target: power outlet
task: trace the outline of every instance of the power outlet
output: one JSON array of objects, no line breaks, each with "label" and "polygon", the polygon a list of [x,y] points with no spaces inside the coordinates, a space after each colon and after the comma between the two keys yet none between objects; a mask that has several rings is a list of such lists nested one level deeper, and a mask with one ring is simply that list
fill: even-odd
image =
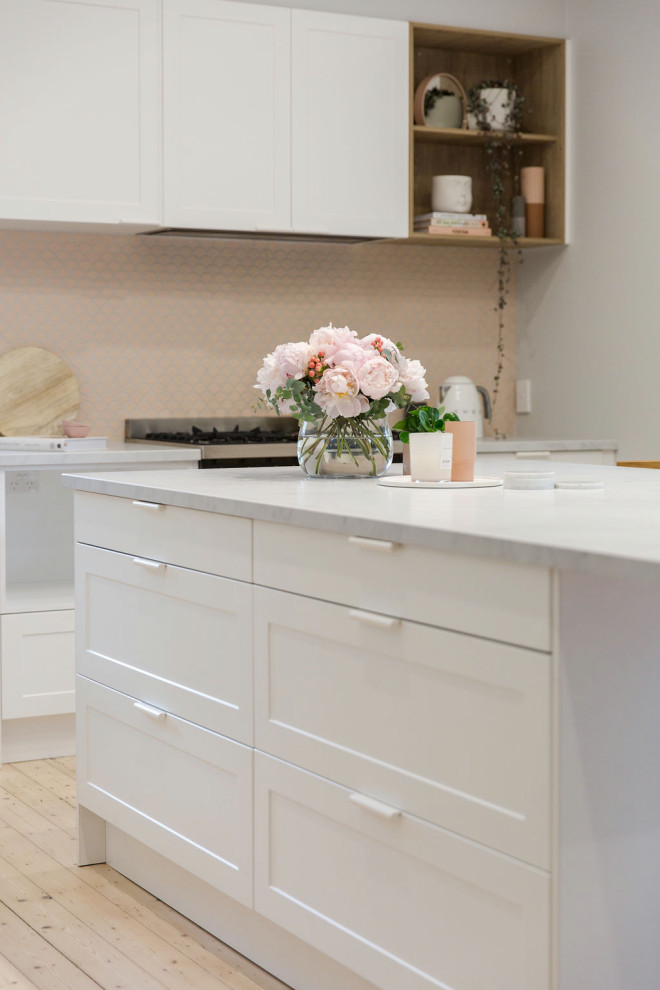
[{"label": "power outlet", "polygon": [[38,473],[34,471],[11,471],[7,473],[7,489],[8,493],[17,495],[38,493],[39,487]]}]

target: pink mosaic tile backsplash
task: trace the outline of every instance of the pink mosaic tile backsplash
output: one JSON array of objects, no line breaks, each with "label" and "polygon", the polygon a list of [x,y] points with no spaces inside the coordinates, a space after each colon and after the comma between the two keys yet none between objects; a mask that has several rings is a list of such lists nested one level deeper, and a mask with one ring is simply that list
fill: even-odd
[{"label": "pink mosaic tile backsplash", "polygon": [[[361,333],[378,332],[404,343],[407,356],[418,358],[426,366],[432,401],[437,401],[439,383],[450,374],[465,374],[491,391],[497,362],[496,251],[418,247],[370,243],[359,245],[311,244],[6,231],[0,233],[0,354],[19,346],[47,347],[67,362],[78,379],[81,396],[79,419],[91,425],[93,434],[122,438],[124,417],[250,415],[258,395],[252,387],[263,356],[281,342],[306,338],[313,329],[324,324],[347,325]],[[513,286],[505,334],[505,367],[493,424],[502,436],[514,430],[515,290]]]}]

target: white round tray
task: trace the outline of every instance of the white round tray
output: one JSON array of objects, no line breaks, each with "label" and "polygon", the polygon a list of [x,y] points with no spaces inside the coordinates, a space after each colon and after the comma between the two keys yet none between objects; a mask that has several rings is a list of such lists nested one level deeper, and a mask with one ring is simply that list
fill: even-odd
[{"label": "white round tray", "polygon": [[437,482],[425,481],[415,481],[409,476],[380,477],[378,484],[384,486],[410,490],[419,489],[445,489],[468,488],[477,488],[503,486],[502,478],[484,477],[476,477],[472,482],[454,481],[441,481]]}]

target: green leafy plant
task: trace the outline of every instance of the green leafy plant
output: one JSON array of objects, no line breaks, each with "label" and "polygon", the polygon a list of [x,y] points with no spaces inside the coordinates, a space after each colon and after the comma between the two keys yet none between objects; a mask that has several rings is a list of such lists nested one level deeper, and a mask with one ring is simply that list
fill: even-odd
[{"label": "green leafy plant", "polygon": [[[490,189],[493,208],[493,231],[499,242],[499,251],[497,275],[497,294],[495,310],[497,317],[496,365],[491,393],[493,409],[497,403],[505,361],[504,339],[505,319],[505,310],[508,300],[512,276],[510,250],[518,245],[518,236],[511,226],[509,211],[509,203],[512,192],[518,190],[519,181],[518,172],[522,150],[519,139],[522,131],[525,98],[519,91],[517,84],[508,80],[498,81],[484,80],[471,87],[468,92],[468,112],[474,115],[477,128],[485,137],[486,170],[490,181]],[[509,90],[509,103],[504,130],[493,130],[490,118],[490,107],[480,94],[483,89],[503,88]],[[520,262],[523,254],[518,251]],[[500,435],[495,427],[495,436]]]},{"label": "green leafy plant", "polygon": [[459,421],[458,415],[452,412],[444,413],[444,407],[437,408],[432,406],[419,406],[409,409],[403,419],[393,425],[393,429],[399,431],[399,438],[404,443],[408,443],[410,433],[423,433],[444,432],[446,421]]}]

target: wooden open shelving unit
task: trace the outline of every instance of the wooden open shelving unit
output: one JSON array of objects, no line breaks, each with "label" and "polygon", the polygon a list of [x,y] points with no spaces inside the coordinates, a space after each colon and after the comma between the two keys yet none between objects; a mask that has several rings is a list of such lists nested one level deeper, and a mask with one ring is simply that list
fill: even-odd
[{"label": "wooden open shelving unit", "polygon": [[[438,174],[463,174],[472,176],[473,200],[471,212],[488,214],[493,226],[493,207],[486,168],[484,147],[488,139],[480,132],[461,129],[444,129],[415,125],[412,110],[416,86],[430,74],[446,72],[458,78],[467,92],[471,86],[485,79],[508,79],[516,82],[525,98],[523,132],[515,141],[522,151],[518,166],[541,165],[545,170],[545,238],[521,238],[511,247],[526,248],[565,244],[565,40],[413,23],[410,27],[411,64],[410,79],[410,230],[407,242],[435,246],[458,246],[472,248],[499,248],[499,240],[494,234],[491,238],[430,235],[413,232],[413,216],[431,211],[431,176]],[[509,203],[515,190],[512,184],[504,195]]]}]

